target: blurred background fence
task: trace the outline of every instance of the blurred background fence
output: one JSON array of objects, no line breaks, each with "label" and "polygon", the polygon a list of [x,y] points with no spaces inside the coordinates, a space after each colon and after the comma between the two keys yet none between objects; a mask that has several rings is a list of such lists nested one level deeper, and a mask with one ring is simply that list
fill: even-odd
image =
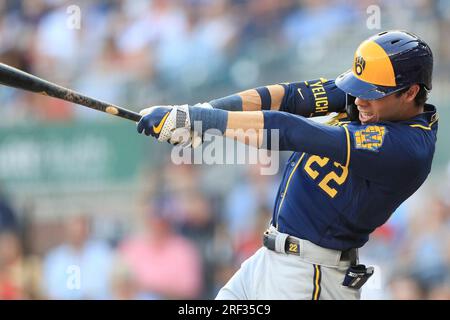
[{"label": "blurred background fence", "polygon": [[[413,197],[400,207],[389,222],[377,230],[362,251],[363,261],[377,265],[376,277],[364,288],[363,297],[369,299],[450,299],[450,202],[448,198],[450,170],[450,44],[450,2],[442,0],[379,1],[333,0],[132,0],[77,0],[0,0],[0,61],[81,92],[136,111],[151,105],[203,102],[249,88],[274,83],[336,77],[351,66],[354,50],[363,39],[382,30],[403,29],[416,33],[427,41],[433,50],[435,59],[433,90],[429,101],[438,107],[440,118],[437,150],[430,179]],[[0,86],[0,299],[58,298],[63,299],[141,299],[212,298],[244,260],[261,245],[261,233],[269,222],[279,176],[260,176],[258,165],[173,165],[170,160],[170,147],[136,134],[134,124],[86,108]]]}]

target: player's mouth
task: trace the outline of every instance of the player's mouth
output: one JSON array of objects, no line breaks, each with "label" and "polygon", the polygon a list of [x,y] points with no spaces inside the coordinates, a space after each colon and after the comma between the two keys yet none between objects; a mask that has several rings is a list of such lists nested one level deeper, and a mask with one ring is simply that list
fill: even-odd
[{"label": "player's mouth", "polygon": [[359,111],[359,120],[360,120],[362,124],[376,122],[376,115],[372,113],[368,112]]}]

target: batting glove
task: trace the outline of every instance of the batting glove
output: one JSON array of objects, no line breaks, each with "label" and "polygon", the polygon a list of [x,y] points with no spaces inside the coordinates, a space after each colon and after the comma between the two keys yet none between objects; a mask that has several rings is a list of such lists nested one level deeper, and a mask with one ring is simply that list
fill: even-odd
[{"label": "batting glove", "polygon": [[156,106],[141,110],[140,113],[143,116],[137,126],[137,130],[139,133],[143,133],[148,136],[150,135],[154,137],[159,141],[166,141],[174,145],[181,144],[187,146],[191,145],[191,128],[188,105],[183,105],[179,106]]}]

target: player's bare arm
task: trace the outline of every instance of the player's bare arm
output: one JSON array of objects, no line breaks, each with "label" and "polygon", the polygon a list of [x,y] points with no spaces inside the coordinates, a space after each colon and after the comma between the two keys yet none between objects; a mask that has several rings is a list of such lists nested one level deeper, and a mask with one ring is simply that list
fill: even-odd
[{"label": "player's bare arm", "polygon": [[286,92],[284,87],[281,85],[270,85],[247,90],[226,97],[215,99],[209,102],[210,105],[215,108],[231,111],[259,111],[264,108],[268,108],[272,110],[279,110]]},{"label": "player's bare arm", "polygon": [[251,112],[228,112],[227,125],[226,130],[224,135],[229,138],[231,138],[246,144],[251,145],[255,147],[261,148],[263,143],[263,139],[264,119],[263,112],[259,111],[255,111]]},{"label": "player's bare arm", "polygon": [[343,112],[353,105],[354,98],[348,95],[337,87],[334,80],[327,80],[323,78],[318,79],[298,82],[276,84],[250,89],[224,97],[211,100],[211,101],[194,105],[208,108],[212,108],[230,111],[261,111],[266,110],[283,111],[307,117],[323,116],[333,112]]},{"label": "player's bare arm", "polygon": [[[219,133],[242,142],[258,147],[262,146],[262,133],[259,129],[264,129],[262,112],[258,115],[251,112],[281,111],[308,118],[309,117],[321,116],[336,112],[341,116],[351,118],[356,109],[353,98],[337,87],[334,80],[321,79],[299,82],[271,85],[248,90],[204,103],[197,104],[179,112],[180,118],[175,121],[176,115],[167,118],[174,120],[166,123],[165,128],[171,127],[172,129],[163,130],[165,134],[161,135],[157,132],[155,136],[161,141],[167,141],[174,144],[181,143],[196,146],[201,143],[204,132],[211,129],[218,129]],[[163,120],[164,112],[153,113],[157,108],[171,108],[174,106],[156,106],[142,110],[141,115],[145,116],[152,113],[154,118],[148,128],[143,130],[148,119],[141,122],[139,131],[153,136],[151,127]],[[184,119],[186,114],[190,115],[187,119],[191,125],[194,133],[190,136],[181,134],[181,130],[177,130],[175,135],[168,137],[167,133],[175,130],[172,126],[176,124],[180,127],[189,127],[189,124],[180,119]],[[194,128],[194,122],[202,123],[200,127]],[[255,131],[260,133],[255,136]],[[179,106],[175,107],[180,110]]]}]

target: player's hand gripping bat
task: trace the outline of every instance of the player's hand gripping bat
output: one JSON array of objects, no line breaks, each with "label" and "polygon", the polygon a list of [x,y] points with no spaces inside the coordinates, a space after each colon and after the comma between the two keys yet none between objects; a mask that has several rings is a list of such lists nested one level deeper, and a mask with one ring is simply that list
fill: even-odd
[{"label": "player's hand gripping bat", "polygon": [[132,111],[83,95],[74,91],[55,84],[42,79],[7,65],[0,63],[0,84],[7,86],[21,89],[64,100],[70,102],[85,106],[89,108],[97,110],[137,122],[141,119],[141,115]]}]

